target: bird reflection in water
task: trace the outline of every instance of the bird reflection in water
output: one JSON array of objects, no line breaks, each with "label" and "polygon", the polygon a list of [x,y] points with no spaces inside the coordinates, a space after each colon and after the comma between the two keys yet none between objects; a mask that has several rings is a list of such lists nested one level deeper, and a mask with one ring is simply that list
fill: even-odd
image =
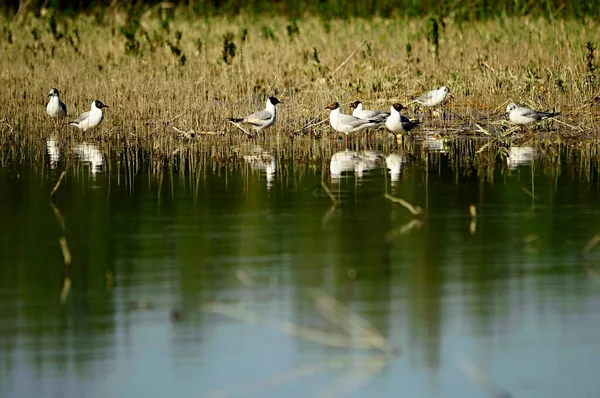
[{"label": "bird reflection in water", "polygon": [[535,148],[530,146],[524,146],[520,147],[516,146],[509,147],[507,158],[506,159],[508,168],[512,170],[516,169],[520,166],[529,165],[535,160],[541,157],[542,153]]},{"label": "bird reflection in water", "polygon": [[266,175],[267,188],[270,189],[273,185],[275,179],[276,171],[276,161],[275,157],[268,152],[264,151],[260,148],[254,150],[253,154],[243,156],[244,161],[249,165],[251,169],[255,170],[264,171]]},{"label": "bird reflection in water", "polygon": [[382,169],[385,161],[385,159],[381,151],[375,151],[371,150],[367,151],[359,151],[361,152],[345,150],[340,152],[334,153],[331,158],[330,165],[331,178],[341,178],[342,174],[347,173],[354,173],[359,178],[363,177],[363,173],[366,171]]}]

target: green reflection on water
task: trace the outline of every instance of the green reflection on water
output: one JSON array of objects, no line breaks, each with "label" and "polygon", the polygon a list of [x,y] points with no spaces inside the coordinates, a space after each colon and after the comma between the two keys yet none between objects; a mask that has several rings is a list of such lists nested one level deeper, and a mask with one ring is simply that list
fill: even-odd
[{"label": "green reflection on water", "polygon": [[[466,141],[433,151],[420,144],[405,152],[395,151],[405,159],[398,175],[391,175],[384,162],[391,153],[371,153],[373,166],[352,164],[341,176],[331,176],[329,152],[311,163],[299,156],[287,163],[275,154],[260,171],[240,157],[223,161],[151,165],[150,154],[112,151],[103,153],[104,165],[96,171],[76,161],[60,161],[51,168],[45,163],[9,162],[0,171],[0,284],[1,360],[6,394],[18,396],[25,392],[17,380],[23,372],[33,381],[79,377],[84,385],[94,385],[96,375],[110,373],[110,363],[119,362],[119,353],[132,345],[137,323],[172,330],[177,350],[168,355],[185,357],[186,347],[230,344],[212,335],[216,323],[226,321],[201,309],[209,301],[233,302],[241,300],[253,308],[311,327],[333,331],[335,326],[318,317],[305,289],[317,286],[369,321],[394,345],[400,347],[409,362],[443,373],[452,365],[444,361],[443,341],[463,335],[477,341],[518,339],[528,317],[541,317],[555,329],[569,331],[562,319],[577,314],[583,334],[597,312],[598,289],[580,264],[579,251],[598,230],[598,176],[594,153],[536,147],[534,152],[518,153],[511,147],[512,164],[499,148],[479,151],[483,144]],[[64,167],[68,172],[55,199],[66,221],[66,234],[73,260],[71,269],[65,269],[58,242],[60,231],[47,197]],[[412,216],[404,207],[384,198],[385,192],[425,208],[421,216]],[[61,305],[60,297],[66,275],[73,281],[66,302]],[[577,345],[575,341],[548,338],[550,346]],[[335,207],[321,186],[323,180],[340,203]],[[235,276],[241,270],[255,281],[246,286]],[[143,340],[141,344],[151,351],[156,342]],[[476,205],[477,218],[469,216],[469,205]],[[310,343],[293,340],[299,346],[311,349]],[[536,324],[533,333],[539,333],[545,326]],[[236,372],[228,375],[235,384]],[[206,365],[196,364],[199,373]],[[243,360],[232,354],[232,361]]]}]

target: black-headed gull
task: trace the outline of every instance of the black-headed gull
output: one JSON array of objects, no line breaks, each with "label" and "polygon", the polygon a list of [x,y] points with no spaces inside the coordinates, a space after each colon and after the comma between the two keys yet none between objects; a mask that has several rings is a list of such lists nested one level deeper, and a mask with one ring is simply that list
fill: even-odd
[{"label": "black-headed gull", "polygon": [[372,127],[378,127],[381,122],[374,120],[369,120],[361,119],[352,115],[342,114],[340,111],[340,107],[338,102],[333,102],[324,109],[330,109],[330,114],[329,118],[331,126],[335,131],[346,134],[346,143],[348,143],[348,134],[356,132]]},{"label": "black-headed gull", "polygon": [[361,101],[358,100],[351,103],[350,106],[353,110],[352,115],[361,119],[370,120],[375,120],[379,121],[383,123],[389,115],[389,113],[380,111],[372,110],[366,110],[363,105]]},{"label": "black-headed gull", "polygon": [[402,109],[406,109],[408,108],[399,103],[394,103],[390,109],[390,116],[386,119],[385,124],[386,128],[392,133],[396,135],[402,135],[410,132],[414,128],[420,124],[420,122],[412,122],[406,117],[401,114]]},{"label": "black-headed gull", "polygon": [[560,112],[544,112],[538,111],[525,107],[516,105],[515,103],[510,103],[506,109],[506,113],[508,116],[509,120],[516,124],[521,125],[525,125],[552,117],[560,115]]},{"label": "black-headed gull", "polygon": [[51,98],[50,99],[46,107],[46,112],[50,117],[55,118],[63,118],[67,116],[67,107],[60,99],[58,90],[56,88],[52,88],[47,96]]},{"label": "black-headed gull", "polygon": [[108,108],[108,106],[104,104],[99,100],[94,100],[91,104],[91,110],[83,113],[76,119],[69,122],[69,125],[77,127],[85,132],[89,129],[99,126],[103,120],[103,108]]},{"label": "black-headed gull", "polygon": [[244,123],[250,125],[255,134],[257,134],[265,130],[271,126],[276,122],[276,104],[282,103],[275,97],[272,96],[267,99],[265,109],[253,113],[243,118],[228,118],[229,121],[233,123]]}]

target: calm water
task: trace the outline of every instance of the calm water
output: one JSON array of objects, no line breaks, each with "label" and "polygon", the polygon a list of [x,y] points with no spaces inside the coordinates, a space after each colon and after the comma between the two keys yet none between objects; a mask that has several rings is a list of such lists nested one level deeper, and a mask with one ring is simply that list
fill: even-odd
[{"label": "calm water", "polygon": [[[201,173],[167,168],[161,176],[150,170],[148,156],[142,156],[135,170],[126,166],[127,161],[87,143],[68,149],[50,140],[45,156],[8,162],[0,170],[0,393],[1,397],[207,397],[214,396],[279,397],[345,396],[364,397],[480,397],[508,392],[515,397],[596,397],[600,386],[596,372],[600,364],[600,280],[592,267],[600,266],[600,246],[591,249],[583,260],[579,253],[600,228],[600,187],[595,163],[586,165],[576,152],[551,154],[539,148],[514,147],[485,161],[473,149],[463,156],[435,141],[418,144],[412,152],[339,152],[314,166],[251,153],[225,164],[206,164]],[[58,242],[62,232],[49,202],[49,193],[64,169],[69,170],[57,193],[55,202],[66,223],[66,237],[73,260],[70,270],[65,267]],[[337,336],[340,348],[290,333],[299,326]],[[387,193],[424,208],[424,214],[414,217],[406,208],[383,197]],[[380,333],[386,341],[385,351],[364,346],[365,336]],[[328,312],[314,295],[316,290],[339,301],[338,310]],[[365,332],[360,323],[343,320],[346,309],[379,331]],[[335,207],[322,186],[323,179],[339,202]],[[477,218],[470,217],[469,205],[476,205]]]}]

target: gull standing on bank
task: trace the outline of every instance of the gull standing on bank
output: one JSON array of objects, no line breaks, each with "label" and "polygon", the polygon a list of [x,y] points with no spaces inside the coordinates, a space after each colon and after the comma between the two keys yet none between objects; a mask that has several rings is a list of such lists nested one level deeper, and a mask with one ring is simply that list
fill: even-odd
[{"label": "gull standing on bank", "polygon": [[77,127],[85,132],[89,129],[99,126],[103,120],[103,108],[108,108],[108,106],[104,104],[99,100],[94,100],[91,105],[91,110],[83,113],[76,119],[69,122],[69,125]]},{"label": "gull standing on bank", "polygon": [[250,125],[256,135],[257,134],[267,129],[275,123],[277,114],[276,109],[277,104],[282,103],[275,97],[272,96],[267,99],[265,109],[255,112],[244,118],[228,118],[229,121],[235,124],[240,123],[244,123]]},{"label": "gull standing on bank", "polygon": [[414,122],[410,121],[406,116],[401,115],[401,111],[408,108],[399,103],[394,103],[390,109],[390,116],[386,119],[385,124],[386,127],[389,131],[397,136],[407,134],[414,128],[420,124],[420,122]]},{"label": "gull standing on bank", "polygon": [[451,97],[451,93],[449,87],[443,86],[437,89],[429,91],[425,93],[411,102],[416,102],[421,105],[427,107],[434,107],[443,104],[450,95]]},{"label": "gull standing on bank", "polygon": [[346,134],[346,144],[348,144],[348,134],[351,133],[358,132],[367,128],[380,126],[381,122],[374,120],[365,120],[352,115],[342,114],[340,111],[340,107],[338,102],[333,102],[324,109],[330,109],[330,114],[329,118],[331,126],[335,131]]},{"label": "gull standing on bank", "polygon": [[518,125],[525,125],[542,120],[556,116],[560,115],[560,112],[544,112],[538,111],[525,107],[516,105],[515,103],[511,103],[507,106],[506,113],[508,116],[509,120]]},{"label": "gull standing on bank", "polygon": [[60,100],[58,89],[54,88],[50,90],[48,96],[50,99],[46,107],[46,112],[50,117],[55,118],[63,118],[67,116],[67,108],[65,104]]},{"label": "gull standing on bank", "polygon": [[351,103],[350,107],[354,109],[352,115],[361,119],[368,120],[376,120],[384,123],[386,119],[390,114],[386,112],[379,111],[373,110],[365,110],[361,101],[358,100]]}]

